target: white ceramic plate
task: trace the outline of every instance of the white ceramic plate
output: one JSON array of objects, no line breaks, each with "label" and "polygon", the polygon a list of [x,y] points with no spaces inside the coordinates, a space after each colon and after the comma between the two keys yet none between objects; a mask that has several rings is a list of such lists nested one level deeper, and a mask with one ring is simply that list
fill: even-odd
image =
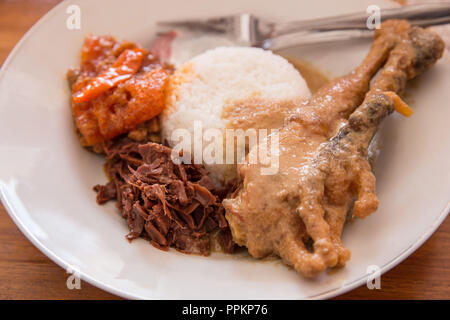
[{"label": "white ceramic plate", "polygon": [[[83,279],[105,290],[127,298],[289,299],[308,298],[329,298],[365,283],[367,266],[377,265],[385,272],[407,257],[425,241],[447,216],[450,191],[450,134],[448,130],[450,91],[450,64],[447,56],[412,86],[409,99],[416,112],[409,120],[395,114],[386,121],[380,133],[382,148],[376,170],[380,208],[372,216],[346,226],[343,236],[344,243],[352,252],[352,259],[345,268],[325,274],[314,280],[306,280],[278,261],[260,261],[216,253],[209,257],[189,256],[174,251],[164,252],[156,249],[143,240],[137,240],[130,244],[124,239],[128,227],[113,205],[97,206],[92,186],[106,181],[102,168],[103,159],[81,148],[73,131],[65,73],[68,68],[77,65],[83,38],[86,34],[109,34],[146,44],[151,41],[154,22],[163,19],[249,12],[275,20],[288,20],[316,17],[364,10],[374,0],[316,1],[298,1],[294,0],[258,1],[229,0],[220,5],[216,1],[200,0],[171,0],[159,1],[86,0],[74,2],[81,7],[81,30],[66,29],[67,8],[73,1],[65,2],[55,8],[27,33],[3,66],[0,76],[0,195],[4,205],[22,232],[44,253],[63,268],[71,266],[79,269]],[[291,50],[287,53],[310,61],[333,76],[342,74],[358,64],[368,49],[370,42],[355,41],[339,45],[323,45],[301,50]],[[392,4],[378,3],[384,7]]]}]

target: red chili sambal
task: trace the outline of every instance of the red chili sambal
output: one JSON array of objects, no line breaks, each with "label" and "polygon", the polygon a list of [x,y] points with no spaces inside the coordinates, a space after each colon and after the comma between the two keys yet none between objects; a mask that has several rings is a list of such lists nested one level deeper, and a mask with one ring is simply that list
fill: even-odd
[{"label": "red chili sambal", "polygon": [[79,69],[70,70],[68,77],[72,87],[72,110],[77,128],[89,146],[108,140],[134,129],[140,124],[151,119],[160,113],[164,107],[164,92],[171,69],[170,66],[163,65],[158,58],[148,51],[131,42],[120,43],[110,36],[89,36],[85,40],[81,56],[81,65]]}]

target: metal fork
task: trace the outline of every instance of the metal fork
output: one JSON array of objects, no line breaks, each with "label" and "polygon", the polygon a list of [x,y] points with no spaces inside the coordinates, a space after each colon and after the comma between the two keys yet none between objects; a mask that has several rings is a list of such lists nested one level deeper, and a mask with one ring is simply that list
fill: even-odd
[{"label": "metal fork", "polygon": [[[369,37],[373,36],[373,31],[367,28],[368,12],[357,13],[323,18],[283,23],[275,23],[261,19],[251,14],[246,13],[213,18],[158,22],[159,27],[190,31],[206,34],[213,34],[225,37],[240,45],[259,47],[266,49],[276,50],[292,46]],[[400,8],[386,9],[381,10],[381,21],[392,19],[408,19],[411,24],[424,27],[441,24],[450,23],[450,2],[440,2],[405,6]]]}]

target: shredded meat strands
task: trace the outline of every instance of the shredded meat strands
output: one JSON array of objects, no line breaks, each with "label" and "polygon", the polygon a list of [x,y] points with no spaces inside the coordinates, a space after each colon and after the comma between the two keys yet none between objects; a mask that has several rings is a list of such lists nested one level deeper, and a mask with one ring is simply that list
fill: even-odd
[{"label": "shredded meat strands", "polygon": [[154,143],[139,144],[125,137],[104,143],[104,147],[107,157],[106,170],[111,180],[105,185],[97,185],[93,188],[97,193],[97,203],[102,204],[113,199],[117,199],[116,205],[128,223],[130,231],[126,238],[130,240],[140,237],[147,238],[154,247],[165,250],[172,246],[180,252],[208,255],[210,251],[210,234],[214,234],[217,242],[224,252],[231,253],[235,246],[226,220],[220,198],[215,193],[214,186],[206,171],[202,166],[193,164],[174,164],[171,159],[171,149],[165,146]]}]

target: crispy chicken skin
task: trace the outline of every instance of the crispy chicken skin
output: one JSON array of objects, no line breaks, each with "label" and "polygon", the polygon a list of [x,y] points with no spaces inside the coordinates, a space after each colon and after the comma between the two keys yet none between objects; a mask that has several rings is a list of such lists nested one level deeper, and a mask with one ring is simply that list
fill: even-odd
[{"label": "crispy chicken skin", "polygon": [[[411,27],[406,21],[392,20],[383,23],[380,29],[376,31],[373,44],[362,64],[349,74],[336,79],[321,89],[307,101],[301,104],[298,113],[286,120],[284,127],[279,132],[279,171],[273,175],[262,175],[260,169],[265,165],[245,163],[239,166],[240,185],[234,194],[224,201],[226,216],[231,228],[234,241],[242,246],[246,246],[253,257],[260,258],[273,254],[277,255],[303,275],[313,277],[328,267],[343,266],[350,258],[350,251],[343,246],[340,237],[347,213],[354,202],[353,215],[362,219],[377,209],[378,200],[375,194],[375,179],[367,159],[367,150],[373,136],[382,120],[394,110],[394,95],[402,93],[407,81],[417,76],[433,65],[443,55],[444,43],[435,33],[416,27]],[[371,86],[370,80],[382,68]],[[249,152],[258,152],[256,147]]]}]

